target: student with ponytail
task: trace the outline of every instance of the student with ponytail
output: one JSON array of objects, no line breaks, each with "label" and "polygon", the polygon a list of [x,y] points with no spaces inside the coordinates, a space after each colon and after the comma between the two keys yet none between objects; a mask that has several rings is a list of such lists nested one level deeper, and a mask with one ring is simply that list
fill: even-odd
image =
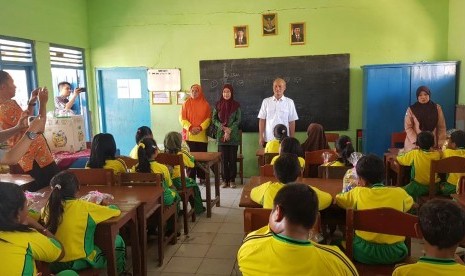
[{"label": "student with ponytail", "polygon": [[280,144],[284,138],[288,137],[288,132],[287,127],[283,124],[277,124],[274,128],[273,132],[275,139],[272,140],[267,143],[265,147],[265,153],[279,153]]},{"label": "student with ponytail", "polygon": [[145,138],[153,138],[153,134],[151,129],[147,126],[142,126],[138,128],[136,132],[135,137],[136,144],[130,152],[129,157],[136,159],[138,158],[137,154],[138,150],[138,145],[144,137]]},{"label": "student with ponytail", "polygon": [[[50,185],[52,192],[42,214],[42,218],[45,223],[46,228],[56,235],[63,245],[66,250],[64,257],[59,262],[51,264],[51,271],[55,273],[65,270],[71,270],[78,271],[90,267],[100,269],[105,268],[107,263],[106,258],[99,247],[94,244],[94,235],[97,224],[109,219],[120,215],[121,211],[115,205],[101,206],[108,203],[103,201],[101,205],[76,198],[79,190],[79,183],[77,177],[72,173],[68,171],[63,171],[52,178]],[[124,273],[125,269],[125,244],[121,236],[117,235],[115,242],[117,269],[118,273]]]},{"label": "student with ponytail", "polygon": [[347,160],[354,151],[353,145],[351,141],[350,137],[346,136],[347,135],[343,135],[338,138],[338,139],[335,144],[336,152],[338,154],[338,158],[335,162],[331,163],[330,162],[330,166],[352,166],[352,164]]}]

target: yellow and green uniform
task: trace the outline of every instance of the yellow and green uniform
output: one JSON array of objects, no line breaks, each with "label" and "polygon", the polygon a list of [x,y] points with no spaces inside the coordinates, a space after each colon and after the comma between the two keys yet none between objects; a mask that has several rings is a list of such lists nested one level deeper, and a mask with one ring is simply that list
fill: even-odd
[{"label": "yellow and green uniform", "polygon": [[406,275],[411,276],[450,275],[465,275],[465,266],[458,263],[453,259],[444,259],[434,258],[425,256],[420,258],[418,262],[413,264],[403,264],[397,267],[394,271],[392,275],[395,276],[402,276]]},{"label": "yellow and green uniform", "polygon": [[[362,210],[386,207],[395,209],[404,212],[409,211],[414,203],[413,198],[407,194],[405,190],[399,187],[386,187],[382,184],[374,184],[372,188],[366,187],[356,187],[345,193],[337,194],[336,199],[337,205],[345,209],[352,208],[358,210]],[[404,242],[405,237],[361,231],[356,230],[353,247],[354,259],[360,262],[370,264],[392,264],[400,261],[407,256],[407,248]]]},{"label": "yellow and green uniform", "polygon": [[[429,184],[431,161],[440,159],[440,153],[437,151],[427,151],[419,149],[415,149],[408,152],[397,157],[397,161],[402,165],[407,166],[411,166],[411,182],[403,188],[407,191],[407,193],[413,197],[416,202],[419,197],[429,194]],[[436,182],[439,182],[439,177],[438,179],[436,175]]]},{"label": "yellow and green uniform", "polygon": [[[305,159],[301,157],[298,157],[299,165],[300,163],[301,168],[305,168]],[[280,156],[278,155],[276,156],[274,156],[271,161],[270,164],[273,165],[274,165],[274,164],[278,158]]]},{"label": "yellow and green uniform", "polygon": [[[462,173],[449,173],[447,177],[447,182],[445,183],[441,183],[440,188],[440,193],[446,195],[448,195],[456,193],[457,185],[459,180],[462,175],[465,175]],[[446,158],[454,156],[463,157],[465,158],[465,149],[460,148],[458,149],[446,149],[442,152],[443,156],[443,158]]]},{"label": "yellow and green uniform", "polygon": [[[194,200],[191,204],[195,210],[195,214],[199,214],[205,211],[205,207],[203,205],[200,190],[197,184],[193,179],[186,176],[185,178],[186,182],[186,187],[193,188],[194,192]],[[182,150],[176,154],[183,156],[183,162],[185,167],[189,168],[193,168],[195,165],[195,160],[193,156],[186,150]],[[178,189],[182,189],[181,177],[180,166],[178,165],[173,168],[171,176],[172,178],[172,182],[176,187]]]},{"label": "yellow and green uniform", "polygon": [[[65,201],[64,206],[64,210],[61,221],[55,234],[56,238],[62,243],[66,253],[59,263],[55,263],[51,265],[51,271],[58,272],[66,269],[81,270],[89,267],[98,268],[106,268],[106,259],[101,250],[95,245],[94,240],[95,230],[98,224],[113,217],[119,216],[121,212],[115,205],[104,206],[78,199],[70,199]],[[125,271],[125,244],[121,237],[118,235],[115,241],[117,264],[118,273]],[[43,214],[44,216],[44,221],[48,221],[48,213],[46,209]]]},{"label": "yellow and green uniform", "polygon": [[348,275],[358,275],[356,268],[340,249],[334,246],[321,245],[305,240],[297,240],[278,234],[274,233],[266,226],[258,230],[249,234],[244,240],[238,252],[237,256],[239,268],[244,276],[253,275]]},{"label": "yellow and green uniform", "polygon": [[[250,195],[251,199],[255,202],[262,205],[265,209],[273,209],[273,202],[276,195],[280,189],[286,185],[279,182],[275,182],[269,181],[258,186],[252,189]],[[333,201],[332,197],[330,194],[320,190],[314,187],[311,188],[316,192],[318,198],[319,204],[319,210],[325,209],[331,205]]]},{"label": "yellow and green uniform", "polygon": [[131,151],[130,150],[129,157],[130,157],[134,159],[138,160],[138,150],[139,146],[136,144]]},{"label": "yellow and green uniform", "polygon": [[0,267],[0,275],[28,275],[33,276],[37,275],[35,261],[54,262],[59,258],[62,252],[62,249],[60,245],[56,240],[47,237],[34,230],[30,232],[6,232],[0,231],[0,248],[2,264]]},{"label": "yellow and green uniform", "polygon": [[[104,165],[103,168],[106,169],[112,169],[115,175],[122,173],[126,173],[127,172],[127,168],[125,162],[121,159],[118,158],[113,160],[110,159],[106,160]],[[87,165],[86,165],[86,169],[92,169]]]},{"label": "yellow and green uniform", "polygon": [[280,141],[276,139],[274,139],[266,143],[265,149],[265,153],[279,153],[280,145]]}]

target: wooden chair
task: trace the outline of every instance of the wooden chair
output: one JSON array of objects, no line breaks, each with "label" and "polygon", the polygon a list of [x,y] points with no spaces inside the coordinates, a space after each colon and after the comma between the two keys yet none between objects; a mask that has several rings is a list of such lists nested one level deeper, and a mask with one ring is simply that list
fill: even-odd
[{"label": "wooden chair", "polygon": [[128,156],[124,156],[120,155],[122,156],[118,156],[118,158],[124,161],[126,165],[127,168],[130,169],[134,166],[138,164],[138,160],[136,159],[134,159]]},{"label": "wooden chair", "polygon": [[430,171],[429,194],[429,199],[435,197],[437,192],[436,181],[436,174],[441,173],[465,173],[465,158],[463,157],[454,156],[446,158],[439,160],[432,160],[431,163]]},{"label": "wooden chair", "polygon": [[71,168],[67,170],[74,174],[78,178],[80,185],[89,186],[111,186],[116,184],[114,173],[112,169],[80,169]]},{"label": "wooden chair", "polygon": [[182,207],[184,227],[184,234],[189,234],[188,222],[188,218],[191,217],[193,222],[195,222],[196,216],[195,211],[193,207],[188,211],[189,200],[194,200],[194,192],[193,188],[186,187],[186,180],[185,169],[182,155],[165,153],[161,153],[157,155],[156,160],[158,162],[172,167],[176,166],[180,166],[181,180],[181,189],[176,189],[181,197],[182,201]]},{"label": "wooden chair", "polygon": [[456,184],[458,185],[457,188],[457,194],[464,194],[465,192],[465,176],[461,176],[458,183]]},{"label": "wooden chair", "polygon": [[260,176],[269,177],[274,177],[274,172],[273,165],[269,164],[266,164],[260,167]]},{"label": "wooden chair", "polygon": [[242,151],[242,130],[239,130],[239,145],[238,150],[239,148],[239,152],[237,155],[237,161],[235,162],[239,163],[239,168],[238,173],[241,179],[241,184],[245,184],[243,182],[243,163],[244,157]]},{"label": "wooden chair", "polygon": [[327,161],[334,161],[338,158],[336,154],[333,150],[329,149],[324,149],[322,150],[313,151],[309,152],[305,152],[305,165],[304,174],[303,172],[304,177],[318,177],[318,166],[323,164],[323,159],[322,155],[325,151],[331,153],[331,158]]},{"label": "wooden chair", "polygon": [[[163,205],[161,216],[161,220],[157,223],[159,227],[158,232],[158,245],[159,266],[163,265],[164,253],[164,249],[168,243],[176,244],[177,240],[177,204],[167,205],[168,206]],[[163,174],[147,173],[123,173],[119,175],[119,184],[122,186],[158,186],[163,188],[162,183]],[[165,236],[165,225],[167,225],[171,218],[172,224],[172,228],[173,230],[171,234]],[[149,213],[145,218],[147,222],[152,221],[151,219],[154,213]]]},{"label": "wooden chair", "polygon": [[272,159],[276,156],[280,154],[278,153],[264,153],[264,165],[266,164],[270,164]]},{"label": "wooden chair", "polygon": [[333,144],[333,148],[335,148],[336,141],[339,139],[339,134],[337,133],[325,133],[326,140],[328,143],[332,143]]},{"label": "wooden chair", "polygon": [[[408,256],[411,256],[411,238],[420,238],[415,231],[414,225],[418,222],[418,217],[413,215],[396,210],[392,208],[377,208],[375,209],[360,210],[348,209],[346,211],[346,254],[353,262],[353,249],[354,231],[358,230],[393,235],[404,236],[406,237],[405,242],[408,249]],[[367,265],[356,262],[354,263],[361,276],[362,275],[391,275],[396,265]],[[409,263],[415,262],[410,257],[403,261]],[[394,223],[385,223],[387,222],[396,222]]]},{"label": "wooden chair", "polygon": [[353,168],[350,166],[324,166],[320,165],[318,168],[318,176],[319,178],[328,179],[343,179],[344,176],[347,171],[347,170]]},{"label": "wooden chair", "polygon": [[391,134],[391,148],[403,148],[406,137],[406,132],[404,131],[402,132],[395,132]]}]

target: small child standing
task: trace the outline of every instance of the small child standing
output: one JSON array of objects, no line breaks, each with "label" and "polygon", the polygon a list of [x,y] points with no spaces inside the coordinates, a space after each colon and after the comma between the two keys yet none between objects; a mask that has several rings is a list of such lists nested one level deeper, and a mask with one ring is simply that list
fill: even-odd
[{"label": "small child standing", "polygon": [[[450,134],[450,138],[448,138],[447,144],[447,148],[442,152],[443,158],[452,157],[452,156],[465,157],[465,132],[461,130],[456,130]],[[456,173],[450,173],[447,178],[447,182],[440,183],[440,193],[444,195],[448,195],[456,193],[457,188],[457,184],[460,178],[464,174]]]},{"label": "small child standing", "polygon": [[[419,197],[429,194],[429,184],[431,161],[440,159],[440,152],[431,149],[434,144],[434,137],[432,133],[428,132],[420,132],[417,137],[416,145],[420,148],[414,149],[402,155],[397,156],[398,163],[405,166],[412,166],[411,172],[411,182],[404,187],[408,194],[413,197],[416,202]],[[439,182],[439,178],[437,178],[435,183]]]},{"label": "small child standing", "polygon": [[288,132],[286,126],[282,124],[278,124],[274,127],[273,131],[275,139],[272,140],[268,142],[267,143],[265,147],[265,153],[279,153],[280,144],[284,138],[288,137]]},{"label": "small child standing", "polygon": [[418,213],[419,221],[415,228],[418,235],[423,237],[425,255],[421,257],[417,263],[413,264],[400,265],[394,271],[392,275],[397,276],[409,275],[413,276],[430,275],[465,275],[465,265],[457,263],[454,257],[457,247],[465,238],[465,211],[453,201],[442,199],[433,199],[422,205]]}]

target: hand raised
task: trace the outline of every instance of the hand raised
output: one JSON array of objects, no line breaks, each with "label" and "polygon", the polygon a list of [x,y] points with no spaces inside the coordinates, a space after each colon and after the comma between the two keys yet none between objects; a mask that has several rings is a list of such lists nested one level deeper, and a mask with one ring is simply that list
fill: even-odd
[{"label": "hand raised", "polygon": [[46,103],[48,100],[48,89],[45,87],[44,87],[39,90],[38,96],[40,103]]}]

